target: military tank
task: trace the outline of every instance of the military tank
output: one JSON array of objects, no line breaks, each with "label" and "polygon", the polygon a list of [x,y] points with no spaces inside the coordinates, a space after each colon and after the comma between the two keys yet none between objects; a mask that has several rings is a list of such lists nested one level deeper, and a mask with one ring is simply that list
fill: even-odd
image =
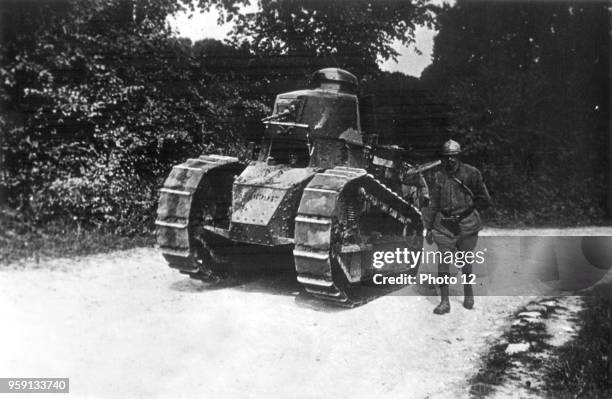
[{"label": "military tank", "polygon": [[258,153],[248,162],[224,155],[202,155],[174,166],[161,189],[156,224],[158,245],[169,266],[193,278],[214,283],[221,282],[234,263],[248,264],[257,254],[291,255],[298,281],[307,292],[319,298],[346,306],[354,306],[364,301],[354,293],[360,284],[371,280],[374,273],[395,274],[409,270],[406,265],[391,264],[380,270],[373,269],[373,252],[400,249],[421,250],[423,242],[423,226],[420,211],[404,200],[399,190],[375,173],[377,166],[375,135],[361,131],[356,77],[343,69],[327,68],[313,73],[312,88],[277,95],[271,116],[263,119],[265,131]]}]

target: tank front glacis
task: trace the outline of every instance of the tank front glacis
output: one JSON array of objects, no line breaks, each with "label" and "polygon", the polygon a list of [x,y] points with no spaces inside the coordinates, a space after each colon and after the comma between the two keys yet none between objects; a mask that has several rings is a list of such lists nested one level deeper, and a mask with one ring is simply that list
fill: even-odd
[{"label": "tank front glacis", "polygon": [[293,240],[294,228],[294,218],[304,188],[316,173],[314,168],[292,168],[285,165],[268,165],[262,162],[256,162],[248,166],[241,175],[236,178],[233,187],[232,209],[230,229],[230,239],[237,241],[270,246],[291,244]]}]

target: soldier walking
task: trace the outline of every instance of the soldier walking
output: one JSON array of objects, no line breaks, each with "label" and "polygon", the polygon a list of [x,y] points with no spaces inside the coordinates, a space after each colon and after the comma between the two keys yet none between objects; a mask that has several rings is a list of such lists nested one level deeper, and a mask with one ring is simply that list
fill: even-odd
[{"label": "soldier walking", "polygon": [[[461,147],[456,141],[450,140],[443,144],[441,154],[443,168],[436,173],[434,183],[431,189],[431,201],[429,209],[429,216],[426,221],[427,234],[426,239],[429,244],[436,243],[439,251],[443,254],[447,251],[474,251],[478,238],[478,233],[482,228],[482,222],[478,210],[482,210],[491,205],[490,196],[484,183],[480,171],[476,168],[462,162],[458,158],[461,152]],[[440,315],[450,312],[449,291],[448,284],[440,284],[441,303],[432,311]],[[463,306],[467,309],[472,309],[474,305],[473,287],[469,284],[464,284],[464,299]],[[444,255],[438,266],[438,276],[447,279],[450,274],[450,264],[444,262]],[[466,264],[462,269],[462,273],[466,274],[468,283],[472,272],[472,264]]]}]

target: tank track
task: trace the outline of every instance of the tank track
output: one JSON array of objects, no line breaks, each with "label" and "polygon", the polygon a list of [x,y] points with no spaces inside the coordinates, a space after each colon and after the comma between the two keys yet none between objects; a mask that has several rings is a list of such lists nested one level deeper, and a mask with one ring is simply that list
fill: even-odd
[{"label": "tank track", "polygon": [[[175,166],[159,191],[160,195],[156,219],[157,243],[163,255],[170,267],[199,280],[214,282],[220,281],[221,277],[218,271],[212,269],[211,265],[223,263],[212,247],[202,238],[205,233],[203,229],[204,219],[222,219],[223,216],[215,215],[216,205],[229,206],[229,203],[218,204],[220,196],[227,192],[231,197],[231,187],[233,174],[238,173],[244,168],[236,158],[218,155],[204,155]],[[214,178],[214,191],[211,182]],[[226,198],[220,202],[227,202]]]},{"label": "tank track", "polygon": [[[317,174],[305,189],[303,198],[296,218],[294,258],[299,282],[307,292],[318,298],[347,307],[357,306],[371,299],[355,295],[345,274],[348,272],[340,257],[344,246],[343,238],[338,234],[339,220],[338,209],[342,207],[342,192],[351,184],[358,184],[363,197],[369,206],[382,211],[401,223],[412,227],[412,234],[422,234],[422,224],[420,212],[389,188],[363,169],[344,167],[337,167]],[[356,245],[352,245],[359,253],[368,249]],[[309,201],[309,195],[323,197],[316,201]]]}]

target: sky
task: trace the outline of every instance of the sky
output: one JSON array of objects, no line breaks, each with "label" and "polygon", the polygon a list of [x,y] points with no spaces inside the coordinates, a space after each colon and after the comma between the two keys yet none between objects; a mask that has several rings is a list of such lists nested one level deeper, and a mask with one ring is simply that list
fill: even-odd
[{"label": "sky", "polygon": [[[423,53],[419,55],[415,52],[413,47],[406,47],[397,41],[393,43],[393,48],[400,54],[397,58],[397,62],[392,60],[381,61],[380,66],[382,70],[392,72],[398,71],[412,76],[419,77],[424,69],[432,62],[433,42],[435,35],[437,31],[423,27],[417,27],[415,33],[416,47]],[[226,38],[232,27],[232,23],[220,25],[217,24],[217,19],[219,15],[215,9],[208,12],[195,12],[190,19],[188,13],[181,13],[170,19],[169,20],[170,24],[177,32],[180,37],[188,37],[194,42],[206,38],[211,38],[222,40]],[[257,10],[256,6],[252,4],[249,7],[243,8],[243,12],[253,12]],[[438,4],[445,0],[434,0],[433,2]]]}]

